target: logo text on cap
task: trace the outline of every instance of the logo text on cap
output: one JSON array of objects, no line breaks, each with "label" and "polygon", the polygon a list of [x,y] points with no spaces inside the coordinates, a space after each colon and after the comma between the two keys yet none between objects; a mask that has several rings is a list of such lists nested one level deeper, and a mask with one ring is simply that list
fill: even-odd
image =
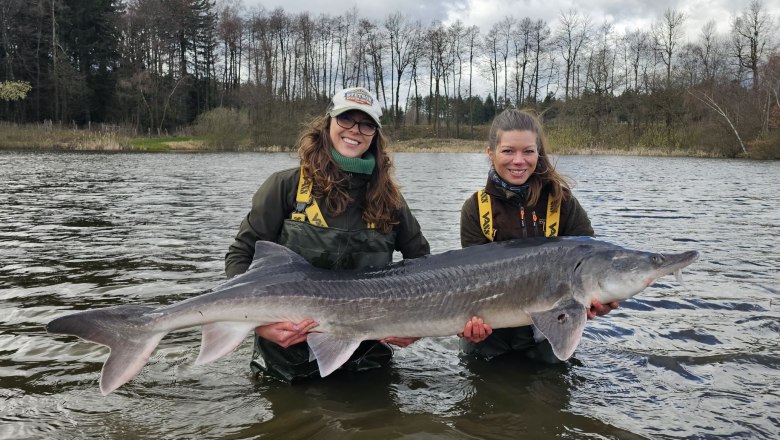
[{"label": "logo text on cap", "polygon": [[370,106],[374,105],[373,104],[373,98],[368,94],[360,92],[354,91],[348,91],[350,92],[345,92],[344,99],[348,101],[354,102],[358,104]]}]

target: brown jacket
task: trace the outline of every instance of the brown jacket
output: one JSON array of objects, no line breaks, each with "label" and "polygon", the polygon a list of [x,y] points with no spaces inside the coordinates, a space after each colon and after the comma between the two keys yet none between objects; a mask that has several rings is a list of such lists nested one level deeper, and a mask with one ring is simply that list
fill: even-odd
[{"label": "brown jacket", "polygon": [[[546,222],[548,191],[543,190],[538,202],[534,207],[524,206],[525,202],[519,195],[494,185],[489,179],[484,190],[491,196],[491,207],[493,215],[493,225],[496,232],[493,241],[501,241],[519,238],[538,237],[544,237],[544,226]],[[561,205],[560,227],[557,236],[593,236],[594,232],[587,214],[575,197],[573,195],[564,199]],[[482,231],[479,216],[478,193],[476,192],[464,202],[461,212],[461,240],[462,248],[490,242]],[[525,210],[525,229],[521,223],[521,210]],[[533,217],[534,212],[538,218],[535,224]]]}]

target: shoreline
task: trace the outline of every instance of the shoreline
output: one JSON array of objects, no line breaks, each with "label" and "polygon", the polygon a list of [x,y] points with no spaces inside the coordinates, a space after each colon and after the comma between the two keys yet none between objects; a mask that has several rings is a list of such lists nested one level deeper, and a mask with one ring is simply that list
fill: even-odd
[{"label": "shoreline", "polygon": [[[295,153],[295,148],[276,145],[264,147],[246,147],[230,149],[211,148],[206,146],[204,141],[194,139],[178,140],[165,140],[165,138],[154,138],[150,141],[144,138],[139,142],[130,139],[127,144],[119,142],[100,143],[93,140],[89,142],[51,142],[50,146],[38,145],[22,145],[18,142],[10,143],[0,141],[0,151],[80,152],[125,153],[206,153],[223,152],[228,153],[249,152],[266,153],[270,152],[281,153]],[[390,142],[390,152],[397,153],[485,153],[486,142],[448,138],[423,138],[412,140]],[[585,147],[583,148],[550,148],[551,155],[583,155],[669,157],[688,157],[722,159],[729,157],[699,150],[659,150],[643,148],[607,148]],[[737,157],[737,159],[749,159],[749,157]]]},{"label": "shoreline", "polygon": [[[156,136],[142,134],[111,126],[93,130],[36,124],[18,124],[0,121],[0,150],[46,151],[123,152],[282,152],[295,154],[294,139],[274,133],[261,136],[257,133],[237,135],[230,131],[214,129],[204,134],[196,134],[196,127],[189,127],[173,135],[161,133]],[[551,155],[611,155],[657,157],[684,157],[730,159],[780,160],[780,145],[773,139],[749,142],[746,149],[728,145],[713,146],[682,142],[679,132],[668,141],[664,135],[638,137],[626,132],[626,127],[616,126],[600,136],[594,136],[576,127],[552,125],[546,132],[547,153]],[[438,137],[425,126],[411,126],[404,130],[388,130],[389,150],[393,152],[414,153],[485,153],[487,145],[487,126],[478,126],[468,133],[461,133],[468,138]],[[260,145],[266,142],[273,145]]]}]

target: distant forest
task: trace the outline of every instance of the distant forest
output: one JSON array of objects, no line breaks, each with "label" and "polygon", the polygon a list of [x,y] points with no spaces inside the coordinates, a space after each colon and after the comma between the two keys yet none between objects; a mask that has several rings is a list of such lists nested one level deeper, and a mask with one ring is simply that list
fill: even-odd
[{"label": "distant forest", "polygon": [[777,18],[770,15],[761,1],[753,0],[734,13],[728,33],[717,33],[714,20],[706,24],[693,42],[682,38],[687,17],[672,8],[656,18],[651,28],[621,32],[577,10],[563,11],[554,23],[527,17],[506,16],[488,30],[460,23],[419,22],[402,13],[391,13],[381,20],[364,19],[356,9],[340,15],[291,14],[281,9],[245,8],[239,1],[187,0],[2,0],[0,7],[0,82],[31,85],[24,99],[0,101],[0,120],[21,123],[53,123],[84,128],[110,125],[140,133],[175,133],[198,124],[199,117],[225,108],[246,119],[248,133],[259,143],[288,142],[300,122],[324,110],[331,95],[340,88],[359,85],[376,92],[385,109],[384,123],[395,136],[475,137],[474,126],[487,124],[500,109],[511,107],[536,109],[550,125],[573,130],[580,142],[601,143],[605,141],[677,148],[695,144],[744,151],[747,143],[780,143],[780,51],[777,44]]}]

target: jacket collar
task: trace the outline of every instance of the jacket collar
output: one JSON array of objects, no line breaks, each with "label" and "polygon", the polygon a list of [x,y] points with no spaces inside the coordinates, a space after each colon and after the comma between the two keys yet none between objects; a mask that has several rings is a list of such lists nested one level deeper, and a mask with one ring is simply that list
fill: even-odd
[{"label": "jacket collar", "polygon": [[492,196],[497,197],[510,203],[519,206],[525,204],[526,200],[526,193],[522,196],[514,192],[496,185],[494,183],[491,179],[488,178],[485,188],[485,191]]}]

